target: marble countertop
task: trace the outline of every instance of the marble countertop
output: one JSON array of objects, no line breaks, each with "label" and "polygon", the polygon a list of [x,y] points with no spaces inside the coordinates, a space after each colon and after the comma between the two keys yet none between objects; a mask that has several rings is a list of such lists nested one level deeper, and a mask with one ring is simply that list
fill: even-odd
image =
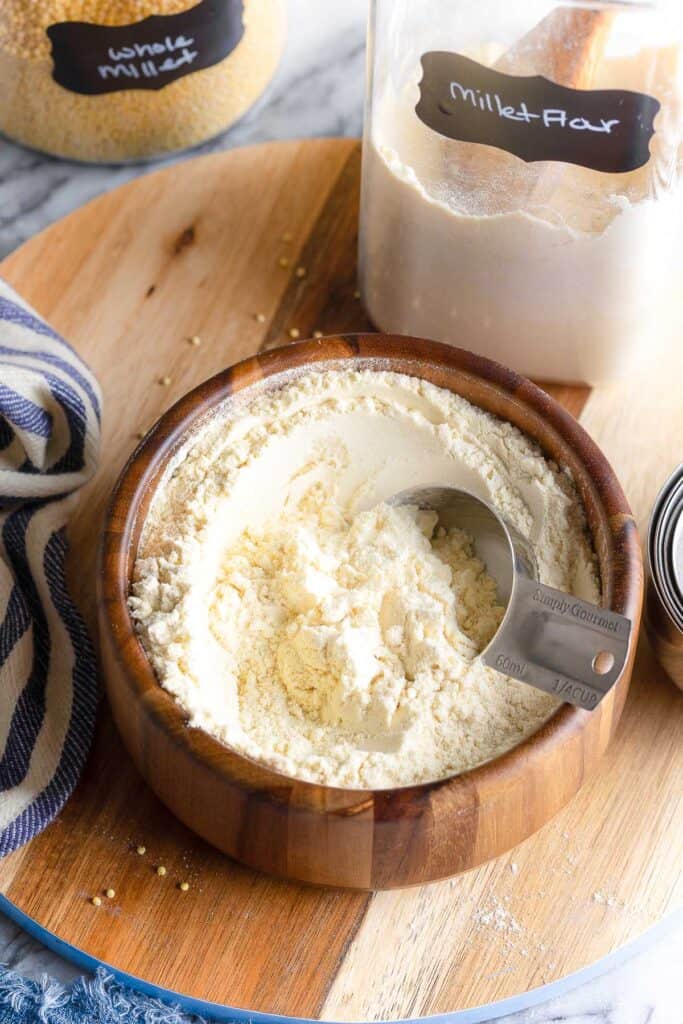
[{"label": "marble countertop", "polygon": [[[289,0],[290,30],[286,53],[277,76],[263,101],[231,133],[200,148],[196,153],[206,153],[270,139],[323,135],[357,136],[361,133],[364,84],[365,21],[368,0],[347,0],[342,4],[321,4],[319,0]],[[617,968],[567,994],[510,1019],[521,1022],[584,1024],[681,1024],[680,973],[683,962],[683,920],[679,919],[664,935]],[[125,167],[85,166],[52,159],[0,141],[0,258],[33,235],[97,194],[172,161]],[[25,975],[35,978],[46,972],[66,982],[80,973],[37,943],[0,915],[0,959]]]}]

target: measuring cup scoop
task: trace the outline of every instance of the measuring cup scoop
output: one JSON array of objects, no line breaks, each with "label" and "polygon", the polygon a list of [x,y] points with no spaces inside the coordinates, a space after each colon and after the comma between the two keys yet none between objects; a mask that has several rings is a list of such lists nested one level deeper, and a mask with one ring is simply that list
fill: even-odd
[{"label": "measuring cup scoop", "polygon": [[497,585],[499,600],[506,610],[498,630],[480,655],[483,663],[506,675],[587,710],[593,710],[617,682],[627,658],[632,625],[631,620],[614,612],[541,583],[534,549],[518,530],[485,501],[459,488],[434,485],[402,491],[390,498],[388,504],[398,506],[410,505],[437,512],[439,524],[447,529],[457,527],[467,532],[473,539],[476,553]]}]

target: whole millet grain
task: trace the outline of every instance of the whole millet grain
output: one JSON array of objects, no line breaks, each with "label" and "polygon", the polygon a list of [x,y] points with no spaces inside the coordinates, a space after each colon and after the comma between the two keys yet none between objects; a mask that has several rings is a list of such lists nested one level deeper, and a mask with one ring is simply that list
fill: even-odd
[{"label": "whole millet grain", "polygon": [[244,0],[244,36],[235,49],[219,64],[185,75],[157,91],[129,89],[96,96],[79,95],[60,86],[52,78],[51,44],[46,31],[51,24],[67,21],[81,21],[110,26],[133,24],[151,15],[173,15],[194,7],[198,0],[2,0],[0,7],[0,130],[16,141],[59,156],[92,162],[129,161],[194,146],[224,131],[251,106],[270,81],[281,55],[284,39],[284,0]]}]

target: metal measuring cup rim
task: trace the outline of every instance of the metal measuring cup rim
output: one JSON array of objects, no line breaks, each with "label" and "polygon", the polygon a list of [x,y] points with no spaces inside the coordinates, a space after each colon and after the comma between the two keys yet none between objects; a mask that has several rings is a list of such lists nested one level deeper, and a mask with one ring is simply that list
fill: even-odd
[{"label": "metal measuring cup rim", "polygon": [[678,631],[683,632],[683,465],[681,463],[664,483],[654,503],[648,528],[647,541],[648,571],[652,585],[663,608]]}]

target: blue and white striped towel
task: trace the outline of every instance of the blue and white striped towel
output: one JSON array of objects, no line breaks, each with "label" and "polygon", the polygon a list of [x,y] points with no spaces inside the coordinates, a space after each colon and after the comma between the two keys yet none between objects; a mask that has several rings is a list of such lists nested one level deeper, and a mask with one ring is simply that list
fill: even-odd
[{"label": "blue and white striped towel", "polygon": [[86,628],[66,589],[64,566],[66,547],[65,526],[78,489],[95,473],[99,449],[101,397],[97,381],[72,349],[0,279],[0,857],[20,847],[52,821],[74,789],[87,754],[94,727],[97,698],[97,680],[94,653]]}]

